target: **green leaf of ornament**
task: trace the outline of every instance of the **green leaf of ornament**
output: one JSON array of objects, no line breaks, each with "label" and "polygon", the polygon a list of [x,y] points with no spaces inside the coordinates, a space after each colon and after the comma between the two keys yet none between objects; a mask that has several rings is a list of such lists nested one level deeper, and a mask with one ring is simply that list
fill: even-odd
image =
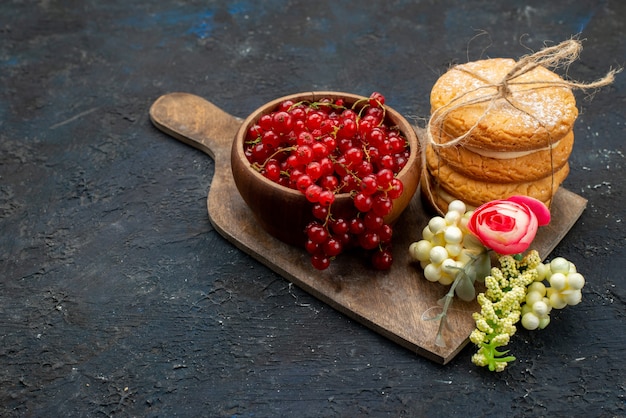
[{"label": "green leaf of ornament", "polygon": [[516,357],[512,356],[507,356],[509,357],[499,358],[494,359],[498,362],[504,362],[508,363],[516,360]]},{"label": "green leaf of ornament", "polygon": [[494,356],[502,356],[508,353],[511,350],[499,351],[494,348],[493,350]]},{"label": "green leaf of ornament", "polygon": [[455,290],[456,295],[462,300],[469,302],[475,298],[476,294],[474,286],[474,281],[470,277],[466,276],[461,278]]}]

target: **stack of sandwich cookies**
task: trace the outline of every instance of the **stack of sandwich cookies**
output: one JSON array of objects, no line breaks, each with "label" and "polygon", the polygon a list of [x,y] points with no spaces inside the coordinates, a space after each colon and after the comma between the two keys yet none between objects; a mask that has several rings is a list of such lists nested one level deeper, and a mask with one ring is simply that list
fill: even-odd
[{"label": "stack of sandwich cookies", "polygon": [[431,92],[431,122],[428,127],[430,140],[425,149],[425,166],[422,187],[424,196],[441,212],[447,211],[447,205],[451,200],[460,199],[470,206],[477,206],[491,200],[503,199],[516,194],[526,195],[539,199],[549,206],[554,194],[569,172],[568,160],[574,143],[573,125],[578,115],[575,98],[571,90],[557,74],[541,66],[534,66],[507,80],[516,63],[513,59],[488,59],[456,66],[439,78]]}]

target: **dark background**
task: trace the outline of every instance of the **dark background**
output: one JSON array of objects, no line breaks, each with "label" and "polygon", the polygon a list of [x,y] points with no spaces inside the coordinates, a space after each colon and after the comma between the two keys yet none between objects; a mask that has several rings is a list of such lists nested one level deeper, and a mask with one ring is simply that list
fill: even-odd
[{"label": "dark background", "polygon": [[305,416],[626,416],[626,324],[624,140],[626,135],[626,74],[619,74],[615,83],[591,96],[577,92],[580,115],[575,127],[576,142],[565,187],[590,200],[587,209],[553,254],[571,259],[587,279],[582,304],[554,313],[549,327],[541,332],[519,331],[508,346],[519,360],[497,375],[470,363],[473,347],[467,346],[448,366],[437,365],[389,341],[321,303],[232,246],[212,228],[207,215],[206,198],[215,166],[210,157],[155,130],[148,117],[149,106],[161,95],[176,90],[201,95],[235,116],[244,116],[268,100],[294,92],[329,89],[368,95],[375,90],[387,96],[387,103],[418,124],[429,114],[429,91],[438,77],[452,64],[489,57],[517,57],[580,34],[585,50],[567,73],[572,80],[593,81],[626,61],[626,1],[547,1],[292,1],[6,0],[0,4],[0,416]]}]

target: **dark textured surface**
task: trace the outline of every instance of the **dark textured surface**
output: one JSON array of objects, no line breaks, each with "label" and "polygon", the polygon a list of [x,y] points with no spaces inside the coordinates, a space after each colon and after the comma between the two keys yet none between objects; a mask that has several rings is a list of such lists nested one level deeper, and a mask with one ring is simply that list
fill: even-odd
[{"label": "dark textured surface", "polygon": [[326,89],[368,94],[375,89],[385,94],[389,104],[416,121],[429,115],[428,94],[433,83],[450,64],[491,56],[516,57],[579,33],[584,40],[582,58],[569,69],[570,78],[590,81],[626,61],[626,3],[621,1],[375,1],[371,2],[301,1],[9,1],[0,4],[0,416],[493,416],[626,416],[626,320],[624,154],[626,87],[625,74],[591,99],[578,93],[581,114],[576,125],[576,142],[566,187],[590,200],[584,215],[553,253],[574,261],[587,280],[582,303],[554,314],[550,326],[542,332],[519,331],[509,346],[519,360],[504,372],[496,375],[472,365],[470,345],[448,366],[435,365],[357,324],[293,286],[226,242],[209,224],[205,200],[215,166],[209,157],[157,131],[148,120],[148,107],[161,94],[179,90],[201,95],[236,116],[245,116],[265,101],[293,92]]}]

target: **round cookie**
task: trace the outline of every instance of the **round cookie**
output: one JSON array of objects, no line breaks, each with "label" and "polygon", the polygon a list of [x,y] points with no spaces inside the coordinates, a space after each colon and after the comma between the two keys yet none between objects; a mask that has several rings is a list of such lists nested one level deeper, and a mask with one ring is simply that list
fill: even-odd
[{"label": "round cookie", "polygon": [[486,182],[469,178],[453,170],[448,164],[443,161],[433,163],[427,159],[427,169],[435,180],[426,179],[431,182],[431,189],[435,190],[440,187],[452,196],[457,196],[466,203],[473,206],[478,206],[492,200],[505,199],[513,195],[525,195],[533,197],[543,202],[548,202],[569,173],[569,164],[567,163],[552,175],[533,181],[509,183],[498,183]]},{"label": "round cookie", "polygon": [[[443,215],[447,212],[449,203],[454,200],[462,200],[461,198],[454,196],[435,186],[431,189],[427,188],[429,184],[422,176],[422,180],[420,184],[422,201],[431,209]],[[431,180],[430,184],[434,184],[434,180],[432,180],[432,176],[427,171],[424,175],[428,176]],[[468,210],[474,210],[476,207],[466,204]]]},{"label": "round cookie", "polygon": [[[423,174],[429,178],[426,182],[422,176],[421,189],[421,195],[423,202],[442,215],[443,215],[447,212],[449,203],[454,200],[462,200],[466,205],[468,210],[473,210],[477,207],[468,203],[461,197],[455,196],[449,193],[441,187],[437,186],[432,176],[428,171]],[[551,198],[545,201],[541,201],[549,208],[551,203]],[[429,184],[433,188],[429,189]]]},{"label": "round cookie", "polygon": [[427,158],[434,164],[439,158],[445,161],[454,170],[463,175],[474,179],[497,183],[523,182],[541,179],[558,170],[566,164],[573,148],[574,140],[574,134],[571,130],[551,149],[545,149],[534,151],[512,158],[501,158],[503,153],[491,152],[485,152],[488,156],[478,154],[483,150],[471,150],[464,146],[436,147],[430,145],[426,148]]},{"label": "round cookie", "polygon": [[[559,140],[572,130],[574,122],[578,115],[575,98],[570,88],[553,84],[563,83],[563,79],[555,73],[543,67],[538,66],[508,82],[510,93],[504,97],[498,96],[498,86],[516,64],[513,59],[496,58],[471,62],[453,67],[439,78],[432,89],[430,99],[433,126],[440,127],[450,138],[456,138],[465,134],[471,129],[471,134],[462,141],[465,145],[497,151],[524,151],[538,149]],[[471,101],[477,102],[451,109],[454,107]],[[492,101],[490,97],[499,97]]]}]

